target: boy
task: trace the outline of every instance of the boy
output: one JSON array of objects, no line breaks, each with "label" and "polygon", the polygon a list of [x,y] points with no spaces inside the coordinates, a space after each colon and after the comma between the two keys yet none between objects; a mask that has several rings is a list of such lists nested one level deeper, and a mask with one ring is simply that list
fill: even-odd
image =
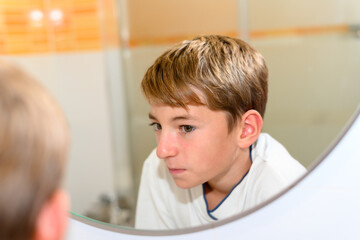
[{"label": "boy", "polygon": [[19,69],[5,62],[0,60],[0,214],[0,239],[22,240],[27,239],[39,240],[44,239],[62,239],[65,232],[67,220],[68,200],[67,194],[60,187],[61,181],[65,166],[69,144],[68,127],[62,112],[58,106],[44,88]]},{"label": "boy", "polygon": [[261,133],[267,98],[267,85],[268,71],[263,58],[256,50],[241,40],[224,36],[209,35],[196,38],[190,41],[185,41],[169,50],[159,57],[146,73],[142,81],[142,89],[150,105],[149,117],[155,132],[158,145],[145,162],[138,197],[135,227],[145,229],[175,229],[200,225],[222,219],[249,209],[277,194],[292,183],[306,171],[302,165],[292,158],[283,146],[267,134]]}]

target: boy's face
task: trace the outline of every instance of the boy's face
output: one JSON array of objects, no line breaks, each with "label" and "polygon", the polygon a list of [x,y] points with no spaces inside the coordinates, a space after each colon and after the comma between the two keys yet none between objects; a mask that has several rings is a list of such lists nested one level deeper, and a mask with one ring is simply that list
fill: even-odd
[{"label": "boy's face", "polygon": [[157,148],[157,156],[165,161],[170,173],[178,186],[182,188],[190,188],[206,182],[220,184],[231,184],[237,174],[240,158],[240,151],[237,143],[238,141],[239,131],[237,127],[229,133],[227,124],[226,113],[222,111],[212,111],[206,106],[199,106],[189,105],[189,110],[179,107],[173,107],[166,105],[150,104],[151,108],[149,117],[154,128],[158,145]]}]

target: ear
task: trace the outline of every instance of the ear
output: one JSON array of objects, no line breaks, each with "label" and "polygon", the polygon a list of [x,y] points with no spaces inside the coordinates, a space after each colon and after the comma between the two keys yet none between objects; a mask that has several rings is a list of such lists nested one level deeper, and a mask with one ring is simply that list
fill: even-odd
[{"label": "ear", "polygon": [[244,148],[249,148],[257,139],[261,132],[262,127],[263,123],[263,120],[260,114],[255,110],[250,110],[243,114],[243,115],[241,119],[241,123],[239,124],[240,128],[239,147]]},{"label": "ear", "polygon": [[58,189],[45,204],[42,208],[37,218],[35,229],[35,240],[48,240],[52,239],[54,240],[59,239],[63,239],[66,231],[68,218],[68,214],[69,202],[68,195],[62,190]]}]

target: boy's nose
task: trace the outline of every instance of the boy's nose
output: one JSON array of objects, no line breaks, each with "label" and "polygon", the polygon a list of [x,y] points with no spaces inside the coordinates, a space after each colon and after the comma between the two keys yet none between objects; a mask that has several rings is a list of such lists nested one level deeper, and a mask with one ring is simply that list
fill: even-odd
[{"label": "boy's nose", "polygon": [[158,157],[162,159],[165,159],[169,157],[172,157],[176,155],[178,151],[176,146],[175,145],[175,139],[174,139],[171,137],[164,134],[163,136],[163,134],[159,136],[158,141],[157,150],[156,152]]}]

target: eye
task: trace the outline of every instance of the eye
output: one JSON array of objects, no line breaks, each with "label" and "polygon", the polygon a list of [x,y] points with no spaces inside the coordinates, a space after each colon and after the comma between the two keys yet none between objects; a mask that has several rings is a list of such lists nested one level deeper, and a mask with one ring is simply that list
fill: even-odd
[{"label": "eye", "polygon": [[181,129],[184,133],[189,133],[195,130],[195,127],[188,125],[183,125],[182,124]]},{"label": "eye", "polygon": [[158,131],[162,129],[161,125],[159,123],[153,122],[154,123],[150,123],[150,127],[151,125],[153,127],[155,131]]}]

